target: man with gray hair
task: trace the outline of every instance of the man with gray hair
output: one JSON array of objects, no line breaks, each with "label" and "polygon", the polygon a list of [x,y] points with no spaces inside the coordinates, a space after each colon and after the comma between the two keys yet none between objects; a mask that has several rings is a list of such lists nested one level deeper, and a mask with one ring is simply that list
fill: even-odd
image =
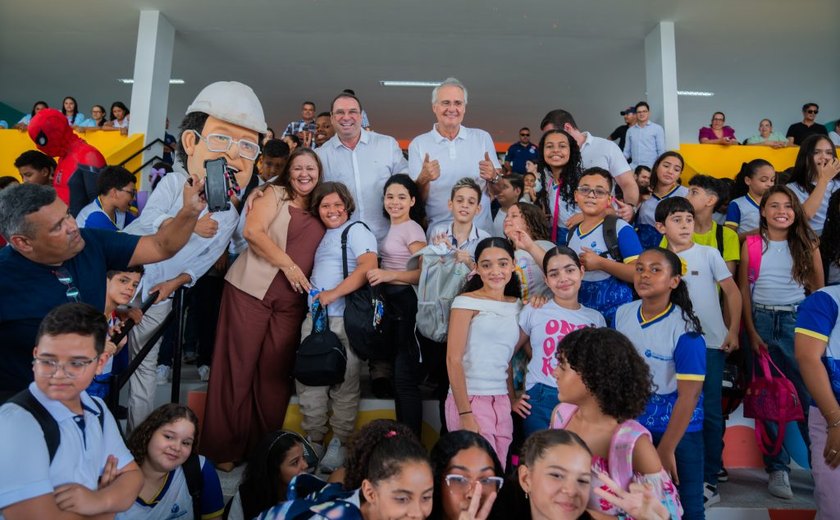
[{"label": "man with gray hair", "polygon": [[491,136],[484,130],[468,128],[461,125],[466,111],[467,101],[467,91],[465,86],[455,78],[448,78],[432,91],[432,109],[437,121],[431,130],[414,138],[409,146],[409,174],[417,183],[425,202],[429,230],[452,220],[448,207],[450,192],[455,183],[463,177],[474,178],[483,190],[480,213],[474,221],[477,227],[489,232],[493,230],[490,209],[490,194],[496,192],[496,184],[501,177],[500,165]]},{"label": "man with gray hair", "polygon": [[32,350],[40,321],[54,308],[68,302],[84,302],[104,311],[106,282],[106,272],[161,261],[174,255],[187,241],[205,204],[200,195],[204,183],[194,177],[183,188],[183,205],[168,224],[153,235],[140,237],[104,230],[80,229],[52,187],[28,184],[8,188],[0,192],[0,232],[10,245],[0,249],[0,354],[0,402],[27,387],[32,380]]}]

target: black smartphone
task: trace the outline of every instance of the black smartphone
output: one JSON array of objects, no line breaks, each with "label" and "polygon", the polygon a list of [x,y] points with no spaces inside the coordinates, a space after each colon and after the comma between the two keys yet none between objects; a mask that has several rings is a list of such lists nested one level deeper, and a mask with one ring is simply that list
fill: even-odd
[{"label": "black smartphone", "polygon": [[214,160],[207,160],[204,164],[206,173],[205,184],[205,198],[210,212],[216,212],[230,210],[229,184],[226,171],[227,165],[225,158],[219,158]]}]

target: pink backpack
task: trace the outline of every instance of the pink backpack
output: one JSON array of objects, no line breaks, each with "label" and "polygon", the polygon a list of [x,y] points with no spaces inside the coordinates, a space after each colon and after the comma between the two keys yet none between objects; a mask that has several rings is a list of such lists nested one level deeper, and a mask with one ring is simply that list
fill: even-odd
[{"label": "pink backpack", "polygon": [[[762,375],[758,375],[758,369],[754,371],[753,378],[747,390],[744,400],[744,417],[755,419],[755,433],[758,445],[763,454],[772,456],[778,454],[781,449],[785,435],[785,425],[789,422],[804,420],[803,402],[801,403],[793,383],[787,379],[774,363],[766,351],[761,351],[757,359]],[[765,421],[777,423],[778,429],[777,437],[774,444],[767,431]],[[771,364],[779,374],[778,378],[773,375],[770,368]]]}]

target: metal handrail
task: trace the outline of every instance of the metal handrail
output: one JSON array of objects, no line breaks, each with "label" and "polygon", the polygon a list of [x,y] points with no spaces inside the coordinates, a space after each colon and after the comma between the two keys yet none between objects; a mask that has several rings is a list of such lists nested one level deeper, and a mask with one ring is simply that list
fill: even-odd
[{"label": "metal handrail", "polygon": [[124,160],[119,163],[120,166],[124,166],[128,162],[137,156],[151,148],[154,145],[159,143],[164,146],[167,144],[159,138],[157,138],[152,141],[136,152]]}]

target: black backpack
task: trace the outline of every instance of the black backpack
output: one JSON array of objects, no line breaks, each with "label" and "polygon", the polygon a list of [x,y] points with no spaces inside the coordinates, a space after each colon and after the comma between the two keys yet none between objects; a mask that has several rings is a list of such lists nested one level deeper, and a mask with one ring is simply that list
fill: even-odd
[{"label": "black backpack", "polygon": [[[614,215],[606,215],[603,222],[603,236],[609,254],[616,262],[622,262],[623,259],[618,242],[617,231],[618,216]],[[580,225],[579,224],[568,230],[567,243],[570,241],[573,235]],[[607,252],[599,254],[606,259]]]},{"label": "black backpack", "polygon": [[309,336],[303,339],[297,351],[293,374],[298,381],[307,386],[331,386],[343,382],[346,368],[347,355],[344,347],[337,335],[329,329],[328,316],[323,316],[326,324],[323,331],[315,332],[315,325],[319,320],[321,313],[329,314],[323,306],[319,306],[317,312],[312,317],[312,331]]},{"label": "black backpack", "polygon": [[[31,414],[38,423],[43,432],[48,451],[50,464],[53,460],[61,441],[58,424],[43,405],[36,399],[29,389],[20,392],[6,402],[16,404]],[[182,466],[192,500],[195,520],[201,520],[200,503],[201,491],[203,487],[203,479],[197,453],[192,453]],[[91,398],[99,412],[98,419],[101,428],[104,432],[105,415],[103,407],[97,399]]]},{"label": "black backpack", "polygon": [[[367,360],[381,350],[381,346],[384,342],[383,337],[382,316],[384,309],[384,304],[380,288],[366,282],[363,286],[345,297],[344,326],[350,346],[361,360]],[[369,230],[371,229],[364,223],[357,220],[345,228],[341,237],[343,275],[346,280],[349,274],[347,259],[347,239],[349,231],[354,225],[360,224]]]}]

